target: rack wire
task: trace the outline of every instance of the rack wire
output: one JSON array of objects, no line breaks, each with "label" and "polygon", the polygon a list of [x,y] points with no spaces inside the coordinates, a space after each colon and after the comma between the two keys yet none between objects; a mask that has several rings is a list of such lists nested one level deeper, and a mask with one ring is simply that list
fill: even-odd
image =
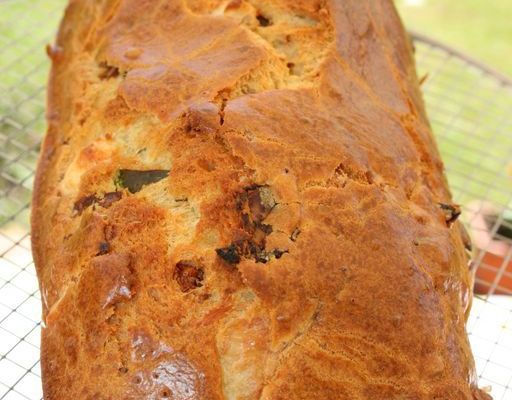
[{"label": "rack wire", "polygon": [[[419,34],[413,33],[419,75],[426,78],[422,86],[429,116],[442,154],[455,200],[463,206],[463,216],[476,245],[474,264],[477,291],[468,323],[468,329],[481,385],[491,386],[494,399],[512,399],[512,295],[512,229],[512,83],[510,79],[459,52]],[[44,44],[51,43],[66,0],[0,0],[0,400],[26,399],[35,400],[42,398],[39,358],[40,324],[40,297],[30,250],[29,218],[30,198],[35,166],[42,136],[44,132],[45,88],[49,63],[44,53]]]}]

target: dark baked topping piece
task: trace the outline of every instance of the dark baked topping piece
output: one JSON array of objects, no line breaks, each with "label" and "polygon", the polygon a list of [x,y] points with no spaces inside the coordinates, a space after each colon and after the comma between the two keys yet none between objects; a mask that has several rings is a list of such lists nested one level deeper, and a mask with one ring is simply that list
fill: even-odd
[{"label": "dark baked topping piece", "polygon": [[273,229],[271,225],[262,223],[255,223],[255,228],[257,233],[259,231],[263,233],[267,236],[271,234],[273,231]]},{"label": "dark baked topping piece", "polygon": [[[250,233],[252,233],[256,228],[264,226],[261,223],[270,213],[277,204],[272,194],[270,187],[263,185],[254,185],[245,188],[243,193],[240,194],[237,199],[237,209],[240,213],[244,229]],[[263,230],[268,230],[268,228],[264,228]],[[269,225],[266,226],[271,228]]]},{"label": "dark baked topping piece", "polygon": [[258,263],[267,263],[273,258],[280,259],[284,253],[288,253],[288,250],[279,249],[275,249],[268,251],[266,250],[264,241],[259,242],[249,239],[245,240],[241,240],[231,243],[228,247],[216,249],[217,254],[225,261],[230,264],[233,265],[239,264],[242,258],[251,259],[251,258]]},{"label": "dark baked topping piece", "polygon": [[258,263],[267,263],[273,258],[279,259],[283,254],[288,252],[288,250],[275,249],[269,250],[266,249],[266,237],[272,233],[272,226],[263,222],[277,204],[274,198],[270,187],[265,185],[253,185],[245,188],[243,192],[237,198],[236,206],[239,213],[243,235],[240,236],[227,247],[216,249],[216,253],[227,263],[233,265],[238,264],[242,258],[252,259]]},{"label": "dark baked topping piece", "polygon": [[287,250],[275,249],[272,251],[274,256],[276,259],[280,259],[282,256],[284,254],[290,252]]},{"label": "dark baked topping piece", "polygon": [[100,206],[104,208],[109,208],[114,202],[119,201],[122,197],[122,192],[107,192],[102,199],[98,198],[96,194],[85,196],[76,201],[74,205],[74,211],[76,211],[78,215],[81,215],[84,210],[88,207],[94,204],[98,204]]},{"label": "dark baked topping piece", "polygon": [[80,215],[86,208],[90,206],[97,201],[97,199],[96,195],[91,195],[80,198],[78,201],[75,202],[74,207],[74,211],[75,211]]},{"label": "dark baked topping piece", "polygon": [[135,193],[139,191],[146,185],[150,184],[155,183],[167,177],[169,173],[169,170],[145,170],[145,171],[125,169],[120,169],[118,173],[117,177],[115,181],[119,186],[126,188],[132,193]]},{"label": "dark baked topping piece", "polygon": [[110,251],[110,244],[107,242],[101,242],[99,246],[99,251],[96,255],[98,256],[108,254]]},{"label": "dark baked topping piece", "polygon": [[447,226],[451,226],[457,219],[460,216],[461,212],[460,206],[456,204],[451,204],[439,203],[440,209],[444,212],[447,225]]},{"label": "dark baked topping piece", "polygon": [[100,79],[105,80],[119,76],[119,70],[117,67],[109,65],[105,62],[100,62],[102,63],[99,63],[100,70],[101,70],[98,76]]},{"label": "dark baked topping piece", "polygon": [[301,232],[299,228],[295,228],[290,237],[290,240],[294,242],[296,241],[298,237]]},{"label": "dark baked topping piece", "polygon": [[238,255],[238,250],[237,246],[233,243],[227,247],[223,248],[216,249],[216,253],[225,261],[230,264],[238,264],[241,260],[239,253]]},{"label": "dark baked topping piece", "polygon": [[98,206],[99,205],[104,208],[109,208],[114,202],[119,201],[122,197],[122,192],[114,191],[116,192],[111,192],[105,193],[104,198],[99,201],[98,202]]},{"label": "dark baked topping piece", "polygon": [[256,17],[258,21],[260,26],[265,27],[272,25],[272,23],[270,19],[266,17],[259,13]]},{"label": "dark baked topping piece", "polygon": [[188,292],[193,289],[203,286],[204,272],[202,268],[196,266],[194,262],[190,261],[181,261],[176,264],[173,276],[181,288],[182,292]]},{"label": "dark baked topping piece", "polygon": [[252,247],[251,250],[251,254],[254,258],[257,263],[265,263],[269,262],[272,258],[279,259],[283,256],[282,255],[289,252],[288,250],[278,249],[277,248],[269,251],[264,250],[266,249],[261,249],[257,247]]},{"label": "dark baked topping piece", "polygon": [[248,206],[250,213],[251,219],[256,222],[260,222],[264,220],[269,214],[275,206],[276,204],[271,191],[268,186],[260,186],[258,187],[246,189],[246,193]]}]

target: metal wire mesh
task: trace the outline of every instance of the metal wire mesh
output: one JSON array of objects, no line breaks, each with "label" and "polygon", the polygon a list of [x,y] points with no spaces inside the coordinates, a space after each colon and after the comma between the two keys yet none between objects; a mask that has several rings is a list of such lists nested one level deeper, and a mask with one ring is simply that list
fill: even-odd
[{"label": "metal wire mesh", "polygon": [[[428,111],[446,167],[455,200],[463,205],[465,221],[475,242],[476,256],[475,261],[477,296],[467,325],[482,385],[491,385],[494,399],[512,399],[512,295],[512,269],[512,173],[506,164],[512,162],[512,83],[505,77],[438,43],[416,34],[414,38],[420,76],[427,76],[423,86]],[[28,224],[30,196],[36,159],[44,130],[45,86],[49,64],[44,53],[44,45],[52,40],[65,0],[0,0],[0,399],[38,399],[42,397],[39,362],[40,300],[34,268],[31,257]]]},{"label": "metal wire mesh", "polygon": [[473,266],[476,270],[475,289],[477,293],[468,324],[468,329],[480,379],[480,384],[492,386],[492,393],[495,399],[512,399],[512,295],[512,237],[509,232],[512,225],[512,172],[510,168],[512,157],[512,81],[468,57],[420,35],[415,34],[416,57],[420,76],[427,76],[423,89],[431,122],[444,160],[449,181],[455,200],[463,205],[463,219],[471,234],[476,252]]}]

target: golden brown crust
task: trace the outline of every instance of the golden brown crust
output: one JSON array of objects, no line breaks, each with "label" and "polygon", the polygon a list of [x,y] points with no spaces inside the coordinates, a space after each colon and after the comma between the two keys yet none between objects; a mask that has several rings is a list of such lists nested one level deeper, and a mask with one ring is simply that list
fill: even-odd
[{"label": "golden brown crust", "polygon": [[42,369],[45,399],[341,399],[483,399],[487,396],[477,389],[473,361],[465,331],[465,314],[470,304],[470,279],[459,224],[439,205],[451,203],[440,160],[423,110],[409,44],[391,1],[256,0],[71,0],[54,47],[48,50],[53,62],[49,91],[48,128],[36,179],[32,219],[34,255],[43,297]]}]

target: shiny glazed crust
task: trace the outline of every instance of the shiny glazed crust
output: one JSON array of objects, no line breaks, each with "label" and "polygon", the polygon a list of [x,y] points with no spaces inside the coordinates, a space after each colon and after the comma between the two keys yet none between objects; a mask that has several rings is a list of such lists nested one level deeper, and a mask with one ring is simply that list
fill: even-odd
[{"label": "shiny glazed crust", "polygon": [[489,399],[476,388],[474,366],[465,330],[471,284],[462,235],[420,96],[411,48],[391,1],[357,0],[70,0],[55,46],[47,48],[53,63],[48,96],[48,131],[40,158],[35,187],[32,220],[33,249],[43,298],[42,367],[45,399],[168,399],[274,399]]}]

